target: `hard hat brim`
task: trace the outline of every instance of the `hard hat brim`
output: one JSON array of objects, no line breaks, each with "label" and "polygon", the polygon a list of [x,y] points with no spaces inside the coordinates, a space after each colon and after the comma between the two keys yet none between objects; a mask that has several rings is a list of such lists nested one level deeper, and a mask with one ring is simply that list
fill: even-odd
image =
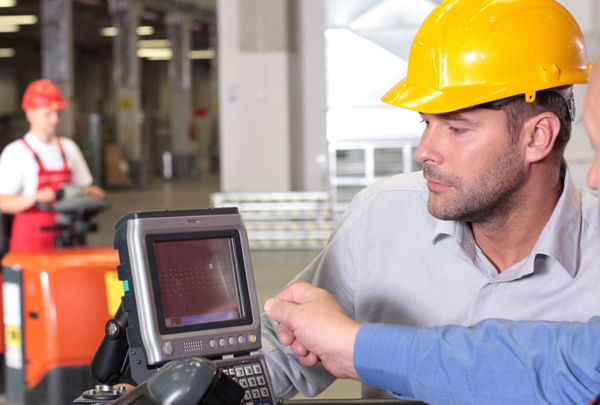
[{"label": "hard hat brim", "polygon": [[[383,96],[381,100],[386,103],[418,112],[436,114],[441,114],[459,110],[521,94],[525,94],[530,102],[534,100],[536,92],[553,88],[564,83],[554,83],[546,88],[522,92],[511,83],[494,83],[490,84],[484,83],[445,87],[441,89],[436,89],[419,84],[408,83],[406,78],[398,83]],[[587,70],[583,70],[575,77],[570,77],[565,84],[587,84],[588,71],[592,68],[590,63]]]}]

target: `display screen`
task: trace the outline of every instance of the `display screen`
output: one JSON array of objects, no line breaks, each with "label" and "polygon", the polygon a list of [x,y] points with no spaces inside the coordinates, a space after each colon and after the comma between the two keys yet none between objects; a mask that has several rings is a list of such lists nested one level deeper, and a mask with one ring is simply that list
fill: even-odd
[{"label": "display screen", "polygon": [[158,278],[166,327],[171,327],[237,320],[242,317],[235,265],[235,260],[232,249],[232,241],[228,238],[200,239],[168,241],[154,241],[154,248]]}]

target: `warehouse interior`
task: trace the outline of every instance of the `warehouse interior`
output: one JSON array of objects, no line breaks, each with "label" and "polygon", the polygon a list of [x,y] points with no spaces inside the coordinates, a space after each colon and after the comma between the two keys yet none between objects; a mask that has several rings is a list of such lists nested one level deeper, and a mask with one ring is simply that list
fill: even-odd
[{"label": "warehouse interior", "polygon": [[[422,170],[414,155],[424,127],[418,114],[381,103],[382,94],[405,76],[410,47],[420,25],[440,0],[0,0],[0,149],[27,133],[28,125],[20,101],[30,82],[43,77],[58,85],[69,105],[61,113],[59,135],[74,140],[81,150],[97,185],[104,189],[111,206],[91,218],[99,229],[86,235],[88,246],[112,246],[116,221],[131,211],[238,207],[247,227],[259,305],[276,294],[323,250],[335,224],[358,191],[398,173]],[[600,4],[594,0],[558,0],[578,21],[585,37],[590,61],[600,50]],[[579,114],[565,156],[577,186],[589,191],[585,176],[594,157]],[[317,398],[360,398],[360,383],[340,379]],[[574,86],[576,104],[581,107],[587,86]],[[0,404],[26,403],[8,399],[5,385]]]}]

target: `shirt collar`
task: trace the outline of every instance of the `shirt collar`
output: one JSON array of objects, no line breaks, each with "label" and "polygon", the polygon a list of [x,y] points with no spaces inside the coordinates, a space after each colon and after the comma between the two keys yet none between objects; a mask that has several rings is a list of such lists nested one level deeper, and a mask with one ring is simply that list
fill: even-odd
[{"label": "shirt collar", "polygon": [[[580,194],[572,179],[568,166],[563,162],[560,175],[563,182],[563,191],[551,217],[545,227],[521,270],[522,276],[535,270],[536,262],[543,264],[544,260],[535,260],[540,254],[555,259],[569,273],[571,277],[575,277],[577,268],[578,256],[578,249],[581,227],[581,199]],[[457,221],[450,221],[438,220],[433,233],[431,243],[435,244],[447,235],[455,238],[464,254],[473,261],[477,255],[477,250],[468,224]]]},{"label": "shirt collar", "polygon": [[541,234],[528,259],[528,265],[533,266],[538,255],[542,255],[550,257],[558,261],[565,270],[573,277],[575,277],[577,269],[580,234],[581,230],[581,219],[582,213],[580,193],[574,183],[567,165],[563,162],[561,169],[561,178],[563,181],[563,192],[551,217]]}]

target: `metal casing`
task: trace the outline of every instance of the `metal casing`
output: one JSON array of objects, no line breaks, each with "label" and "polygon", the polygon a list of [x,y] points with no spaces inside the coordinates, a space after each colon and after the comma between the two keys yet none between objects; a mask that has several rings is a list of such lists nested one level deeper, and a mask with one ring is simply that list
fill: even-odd
[{"label": "metal casing", "polygon": [[[158,365],[172,360],[194,356],[213,357],[254,351],[260,349],[260,317],[247,235],[242,218],[237,209],[213,209],[207,210],[167,211],[129,214],[117,223],[117,234],[120,226],[126,237],[126,254],[121,254],[120,278],[129,284],[129,289],[124,296],[133,295],[136,308],[131,308],[132,301],[123,299],[124,309],[136,313],[129,316],[131,326],[127,331],[131,346],[136,347],[135,342],[140,340],[146,355],[148,366]],[[173,236],[180,239],[196,239],[211,238],[217,236],[231,239],[236,281],[242,318],[233,325],[208,329],[203,325],[198,325],[195,329],[178,332],[177,328],[167,331],[159,315],[161,311],[156,283],[153,284],[153,270],[152,259],[149,255],[151,241],[166,235]],[[115,236],[115,245],[121,251],[125,246],[117,246],[119,237]],[[211,346],[210,341],[217,343],[215,347]],[[129,267],[128,272],[122,267]],[[226,345],[220,344],[224,340]]]}]

